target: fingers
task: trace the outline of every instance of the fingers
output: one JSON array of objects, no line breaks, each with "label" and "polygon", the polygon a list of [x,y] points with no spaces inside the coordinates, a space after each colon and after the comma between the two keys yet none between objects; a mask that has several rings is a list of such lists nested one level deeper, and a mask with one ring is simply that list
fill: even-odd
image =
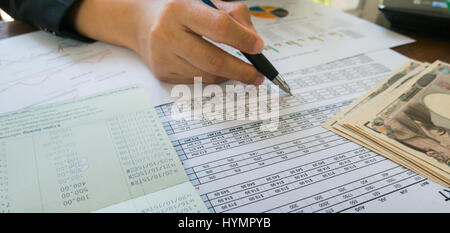
[{"label": "fingers", "polygon": [[167,58],[172,62],[169,64],[159,63],[155,65],[159,67],[159,69],[154,69],[154,74],[159,80],[170,83],[179,84],[190,84],[194,82],[194,77],[202,77],[202,82],[210,84],[215,84],[223,82],[228,79],[224,78],[210,74],[195,67],[185,60],[173,54],[173,57]]},{"label": "fingers", "polygon": [[204,39],[203,36],[219,43],[227,44],[247,53],[254,54],[261,52],[265,44],[253,28],[247,7],[241,4],[217,2],[222,10],[215,9],[199,1],[167,0],[156,6],[160,13],[150,17],[150,24],[141,26],[143,33],[138,35],[136,40],[139,45],[138,52],[145,61],[157,78],[163,81],[173,83],[192,83],[195,76],[203,76],[203,82],[210,83],[217,83],[229,78],[249,84],[260,85],[264,80],[264,76],[257,71],[253,66],[231,55]]},{"label": "fingers", "polygon": [[227,2],[219,0],[213,0],[214,4],[220,9],[224,10],[226,12],[234,19],[242,25],[254,31],[256,31],[253,24],[251,20],[251,16],[249,8],[243,3],[237,2]]},{"label": "fingers", "polygon": [[[232,18],[229,14],[222,10],[218,10],[211,7],[198,1],[187,9],[188,13],[183,16],[189,18],[182,19],[182,21],[188,29],[199,35],[203,35],[216,42],[229,45],[241,51],[251,54],[255,54],[260,53],[263,49],[264,43],[260,36],[254,31],[242,25],[236,20]],[[248,19],[240,19],[244,22],[248,22]]]},{"label": "fingers", "polygon": [[[199,77],[197,76],[186,76],[186,72],[175,73],[178,71],[176,71],[172,73],[162,74],[155,74],[156,77],[160,80],[164,82],[175,84],[190,84],[194,83],[194,77]],[[203,83],[212,84],[216,84],[221,83],[227,80],[227,79],[217,77],[209,76],[211,77],[205,76],[199,76],[202,77],[202,81]],[[184,73],[182,74],[179,73]]]},{"label": "fingers", "polygon": [[199,69],[192,65],[184,59],[180,57],[177,56],[174,60],[174,64],[176,64],[176,69],[175,73],[181,76],[186,77],[190,79],[190,83],[192,83],[194,79],[194,77],[202,77],[202,82],[212,84],[220,83],[226,81],[227,79],[222,77],[216,76]]},{"label": "fingers", "polygon": [[170,74],[160,75],[156,75],[157,78],[161,81],[173,84],[189,84],[193,83],[193,79],[187,77],[174,73],[168,73]]},{"label": "fingers", "polygon": [[260,85],[264,80],[264,76],[257,71],[254,67],[231,55],[214,45],[208,42],[199,36],[192,33],[186,33],[183,37],[183,43],[176,44],[173,52],[175,53],[187,61],[194,66],[208,73],[213,75],[243,82],[249,84]]},{"label": "fingers", "polygon": [[[172,74],[167,75],[162,81],[174,84],[191,84],[195,81],[194,80],[192,77],[188,77],[180,74],[174,73],[170,73]],[[202,76],[202,81],[203,83],[212,84],[216,84],[221,83],[227,79],[215,79],[203,78]]]}]

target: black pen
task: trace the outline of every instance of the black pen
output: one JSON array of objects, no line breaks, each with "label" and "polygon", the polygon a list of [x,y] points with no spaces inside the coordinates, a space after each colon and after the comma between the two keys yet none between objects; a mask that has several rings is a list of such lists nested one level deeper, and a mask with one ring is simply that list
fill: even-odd
[{"label": "black pen", "polygon": [[[292,93],[289,86],[276,69],[270,62],[262,53],[254,55],[249,54],[242,52],[241,52],[253,65],[255,68],[270,80],[281,89],[287,93],[292,96]],[[216,9],[219,9],[209,0],[202,0],[204,3]]]}]

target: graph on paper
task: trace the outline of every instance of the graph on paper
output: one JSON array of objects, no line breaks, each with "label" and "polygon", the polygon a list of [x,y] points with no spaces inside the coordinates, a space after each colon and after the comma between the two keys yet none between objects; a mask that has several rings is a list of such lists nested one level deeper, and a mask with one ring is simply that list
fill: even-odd
[{"label": "graph on paper", "polygon": [[[256,30],[263,39],[266,45],[263,52],[272,63],[282,72],[292,71],[290,62],[294,59],[297,64],[303,68],[309,67],[360,54],[362,50],[373,51],[382,48],[394,47],[398,43],[403,44],[413,41],[408,38],[332,8],[306,0],[284,0],[276,1],[276,5],[272,0],[251,0],[243,2],[252,10],[252,20]],[[225,50],[243,59],[242,55],[236,51],[226,46],[220,46]],[[373,46],[382,46],[377,48]]]},{"label": "graph on paper", "polygon": [[[86,44],[72,40],[49,36],[42,32],[37,32],[25,37],[18,37],[17,40],[23,40],[24,47],[14,48],[15,52],[11,54],[6,46],[0,53],[0,112],[6,112],[56,101],[70,99],[94,93],[106,86],[106,90],[120,87],[129,84],[142,83],[142,76],[132,74],[143,70],[148,71],[141,64],[137,57],[129,63],[136,63],[136,69],[130,69],[119,57],[130,56],[128,51],[105,44],[99,43]],[[101,88],[94,92],[93,87]],[[21,98],[12,98],[15,96],[21,96]]]}]

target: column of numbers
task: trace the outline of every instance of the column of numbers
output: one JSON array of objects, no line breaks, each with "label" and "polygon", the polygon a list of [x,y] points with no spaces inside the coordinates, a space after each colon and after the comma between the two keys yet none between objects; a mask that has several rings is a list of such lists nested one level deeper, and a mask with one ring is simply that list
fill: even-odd
[{"label": "column of numbers", "polygon": [[0,142],[0,213],[6,213],[10,212],[10,204],[8,196],[8,178],[6,150],[6,143],[4,142]]}]

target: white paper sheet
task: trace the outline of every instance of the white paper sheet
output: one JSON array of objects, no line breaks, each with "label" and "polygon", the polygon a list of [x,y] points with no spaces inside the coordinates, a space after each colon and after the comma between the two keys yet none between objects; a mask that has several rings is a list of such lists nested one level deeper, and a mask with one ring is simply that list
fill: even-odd
[{"label": "white paper sheet", "polygon": [[69,39],[59,38],[43,32],[36,32],[0,41],[0,113],[7,112],[60,100],[72,99],[129,85],[140,84],[154,91],[148,91],[152,98],[160,102],[158,95],[154,90],[159,90],[163,93],[167,93],[166,84],[160,82],[153,77],[151,73],[136,54],[126,49],[98,42],[90,44],[83,43]]},{"label": "white paper sheet", "polygon": [[[264,53],[280,72],[286,72],[290,71],[292,59],[295,59],[298,68],[305,68],[343,58],[413,42],[413,40],[404,36],[372,23],[330,7],[307,0],[252,0],[248,1],[243,1],[248,7],[269,6],[279,7],[288,11],[289,13],[286,17],[273,19],[261,18],[253,16],[252,19],[256,29],[265,41],[266,45]],[[231,53],[242,58],[237,51],[231,49]]]},{"label": "white paper sheet", "polygon": [[93,213],[202,213],[207,212],[204,204],[198,196],[196,190],[192,188],[192,184],[188,182],[184,182],[184,183],[170,187],[166,189],[139,197],[123,202],[95,211]]},{"label": "white paper sheet", "polygon": [[[144,89],[138,86],[131,86],[83,98],[61,102],[0,115],[0,212],[89,212],[108,207],[113,208],[116,203],[128,202],[148,203],[147,210],[137,209],[120,210],[131,212],[195,212],[208,211],[190,183],[172,146]],[[167,192],[177,191],[169,196]]]},{"label": "white paper sheet", "polygon": [[418,175],[321,127],[322,123],[369,89],[409,59],[389,50],[354,57],[306,69],[300,69],[284,74],[293,89],[295,97],[284,97],[280,104],[280,129],[274,132],[260,131],[258,122],[231,121],[175,121],[170,118],[171,104],[158,106],[157,111],[166,129],[191,181],[199,192],[211,212],[411,212],[450,212],[450,207],[443,194],[447,194],[445,188]]}]

